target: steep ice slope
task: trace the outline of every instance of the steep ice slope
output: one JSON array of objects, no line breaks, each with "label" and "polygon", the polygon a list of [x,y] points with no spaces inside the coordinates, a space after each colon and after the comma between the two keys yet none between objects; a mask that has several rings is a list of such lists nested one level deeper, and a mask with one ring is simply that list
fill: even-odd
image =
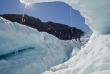
[{"label": "steep ice slope", "polygon": [[109,58],[110,54],[110,35],[100,35],[96,33],[93,33],[89,41],[85,46],[86,47],[82,47],[80,51],[78,52],[76,56],[74,56],[71,58],[66,62],[57,66],[50,68],[50,71],[47,71],[42,74],[105,74],[105,73],[109,74],[110,72],[110,56]]},{"label": "steep ice slope", "polygon": [[51,67],[57,65],[66,61],[71,57],[71,53],[74,47],[80,48],[84,43],[72,41],[64,41],[60,40],[52,35],[49,34],[44,32],[39,32],[35,29],[25,26],[22,25],[15,22],[11,22],[0,17],[0,56],[0,74],[34,74],[40,74],[45,71],[47,70]]},{"label": "steep ice slope", "polygon": [[109,21],[110,16],[110,12],[109,8],[110,4],[110,0],[39,0],[41,1],[37,0],[20,0],[21,2],[26,3],[34,3],[41,2],[58,1],[62,1],[67,3],[75,9],[79,11],[80,11],[81,15],[85,18],[85,23],[90,27],[93,32],[93,35],[92,35],[90,40],[89,41],[86,45],[82,47],[80,52],[78,52],[78,54],[70,59],[70,60],[63,64],[61,64],[55,67],[53,67],[48,71],[42,74],[105,74],[105,73],[109,74],[110,72],[110,57],[109,59],[110,53],[110,19]]},{"label": "steep ice slope", "polygon": [[38,48],[42,48],[42,46],[46,47],[45,43],[43,41],[43,36],[35,29],[25,26],[19,24],[15,22],[11,22],[0,17],[0,55],[2,55],[17,51],[22,49],[32,47],[36,47],[36,46],[37,43],[37,45],[39,44],[43,44],[38,46],[37,46]]}]

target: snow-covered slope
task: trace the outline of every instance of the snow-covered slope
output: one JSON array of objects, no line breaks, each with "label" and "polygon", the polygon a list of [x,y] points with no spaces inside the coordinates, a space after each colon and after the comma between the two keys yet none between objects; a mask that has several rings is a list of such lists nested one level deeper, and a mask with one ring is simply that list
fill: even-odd
[{"label": "snow-covered slope", "polygon": [[43,45],[46,49],[45,45],[46,46],[44,42],[43,41],[43,35],[41,34],[36,30],[32,28],[26,26],[20,25],[19,24],[15,22],[11,22],[0,17],[0,55],[2,55],[17,51],[22,49],[31,47],[33,48],[37,46],[35,45],[38,44],[36,45],[41,44],[43,44],[36,47],[40,48],[42,48]]},{"label": "snow-covered slope", "polygon": [[109,8],[110,4],[110,0],[39,0],[41,1],[37,0],[20,0],[21,2],[26,3],[36,3],[41,2],[58,1],[62,1],[69,4],[73,8],[79,11],[80,11],[81,15],[85,18],[85,23],[90,27],[93,32],[93,33],[88,43],[84,46],[81,49],[76,56],[74,56],[68,61],[64,63],[57,66],[51,68],[50,71],[47,71],[42,74],[106,74],[110,74],[110,57],[109,59],[110,53],[110,19],[109,21],[110,16],[110,12]]},{"label": "snow-covered slope", "polygon": [[49,34],[44,32],[39,32],[35,29],[25,26],[22,25],[15,22],[11,22],[0,17],[0,74],[40,74],[45,71],[48,70],[49,70],[50,67],[57,65],[66,61],[71,57],[71,53],[74,47],[75,48],[79,48],[86,43],[81,42],[65,41],[60,40],[52,35]]},{"label": "snow-covered slope", "polygon": [[66,62],[57,66],[50,68],[50,71],[47,71],[42,74],[105,74],[105,73],[109,74],[110,72],[110,56],[109,58],[110,54],[110,35],[100,35],[96,33],[93,33],[89,41],[85,46],[86,47],[82,47],[80,51],[78,52],[76,56],[74,56],[71,58]]}]

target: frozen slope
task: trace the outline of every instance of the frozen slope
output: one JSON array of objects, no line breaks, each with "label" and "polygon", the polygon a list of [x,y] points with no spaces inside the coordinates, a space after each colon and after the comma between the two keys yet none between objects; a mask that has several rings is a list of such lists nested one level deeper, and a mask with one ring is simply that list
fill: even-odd
[{"label": "frozen slope", "polygon": [[49,70],[50,67],[57,65],[66,61],[71,57],[71,53],[74,47],[75,48],[80,48],[84,43],[72,41],[64,41],[60,40],[52,35],[49,34],[44,32],[39,32],[35,29],[25,26],[22,25],[15,22],[11,22],[0,17],[0,74],[40,74],[45,71],[48,70]]},{"label": "frozen slope", "polygon": [[60,1],[64,2],[68,4],[74,9],[78,10],[85,19],[85,23],[90,27],[93,32],[97,32],[101,34],[110,34],[110,23],[109,25],[110,19],[109,21],[110,16],[110,12],[109,8],[110,4],[110,0],[19,0],[23,3],[34,3],[45,2],[56,1]]},{"label": "frozen slope", "polygon": [[25,48],[33,47],[34,48],[35,46],[36,48],[36,44],[38,45],[39,44],[43,44],[38,46],[37,46],[38,48],[42,48],[43,46],[46,47],[45,43],[43,41],[43,35],[41,34],[36,30],[26,26],[21,25],[15,22],[11,22],[0,17],[0,55],[2,55],[17,51]]},{"label": "frozen slope", "polygon": [[80,51],[76,54],[78,55],[72,57],[66,62],[57,66],[50,68],[50,70],[43,73],[44,74],[103,74],[107,73],[105,74],[110,74],[110,56],[109,58],[110,54],[110,35],[100,35],[96,33],[93,33],[89,41],[85,46],[86,47],[82,47]]},{"label": "frozen slope", "polygon": [[93,32],[93,33],[88,43],[84,46],[81,49],[76,56],[74,56],[68,61],[64,63],[57,66],[51,68],[50,71],[47,71],[42,74],[106,74],[110,74],[110,57],[109,59],[110,53],[110,18],[110,12],[109,8],[110,4],[110,0],[39,0],[41,1],[37,0],[19,0],[23,3],[34,3],[43,2],[58,1],[62,1],[70,5],[74,9],[78,10],[85,19],[85,23],[90,27]]}]

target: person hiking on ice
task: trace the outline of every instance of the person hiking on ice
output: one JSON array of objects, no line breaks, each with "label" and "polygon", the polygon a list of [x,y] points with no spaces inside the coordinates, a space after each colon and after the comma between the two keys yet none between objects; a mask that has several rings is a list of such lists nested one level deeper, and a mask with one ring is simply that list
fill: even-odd
[{"label": "person hiking on ice", "polygon": [[53,29],[53,28],[50,24],[48,30],[49,30],[49,34],[51,34]]},{"label": "person hiking on ice", "polygon": [[77,38],[79,42],[81,42],[80,37],[80,36],[77,32]]},{"label": "person hiking on ice", "polygon": [[74,28],[72,26],[71,31],[74,36],[74,38],[77,42],[77,38],[79,42],[81,42],[80,37],[80,35],[78,33],[74,34],[73,31]]},{"label": "person hiking on ice", "polygon": [[57,31],[55,31],[54,34],[57,38],[58,36],[59,35]]}]

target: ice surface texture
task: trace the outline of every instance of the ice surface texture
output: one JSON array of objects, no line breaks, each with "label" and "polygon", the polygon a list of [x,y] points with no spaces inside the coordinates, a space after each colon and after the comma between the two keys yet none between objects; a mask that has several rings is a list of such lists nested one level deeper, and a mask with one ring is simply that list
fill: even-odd
[{"label": "ice surface texture", "polygon": [[62,63],[68,60],[71,56],[72,49],[75,47],[80,48],[84,43],[79,42],[67,41],[60,40],[56,37],[47,33],[43,32],[38,32],[37,30],[24,25],[19,24],[15,22],[11,22],[5,19],[0,17],[0,74],[40,74],[45,71],[49,69],[51,67],[60,64],[58,63]]},{"label": "ice surface texture", "polygon": [[43,73],[41,74],[105,74],[105,73],[109,74],[110,72],[110,56],[109,58],[110,54],[110,35],[101,35],[94,33],[93,33],[89,41],[86,45],[82,47],[80,51],[74,56],[71,58],[66,62],[57,66],[51,67],[50,70]]},{"label": "ice surface texture", "polygon": [[25,26],[19,24],[15,22],[11,22],[0,17],[0,55],[2,55],[13,52],[24,49],[24,48],[35,47],[37,46],[35,45],[42,44],[42,45],[36,47],[41,48],[43,44],[44,47],[45,45],[42,39],[43,39],[43,36],[35,29]]},{"label": "ice surface texture", "polygon": [[[76,56],[74,56],[68,61],[64,63],[57,66],[51,68],[50,71],[47,71],[42,74],[105,74],[105,73],[109,74],[110,72],[110,40],[110,12],[109,8],[110,4],[110,0],[59,0],[69,4],[72,8],[77,10],[80,11],[81,15],[85,18],[85,23],[90,27],[93,32],[93,34],[90,39],[88,43],[80,49],[82,49],[82,50],[78,52]],[[33,3],[41,2],[56,1],[60,1],[58,0],[31,0],[31,2],[28,0],[22,0],[22,2],[27,3],[25,2],[30,3],[35,2]]]},{"label": "ice surface texture", "polygon": [[23,3],[35,3],[44,2],[57,1],[61,1],[66,3],[69,4],[72,8],[77,10],[80,11],[81,15],[85,18],[85,22],[90,28],[93,32],[97,32],[101,34],[110,34],[110,18],[109,20],[110,16],[110,12],[109,8],[110,4],[110,0],[19,0]]}]

